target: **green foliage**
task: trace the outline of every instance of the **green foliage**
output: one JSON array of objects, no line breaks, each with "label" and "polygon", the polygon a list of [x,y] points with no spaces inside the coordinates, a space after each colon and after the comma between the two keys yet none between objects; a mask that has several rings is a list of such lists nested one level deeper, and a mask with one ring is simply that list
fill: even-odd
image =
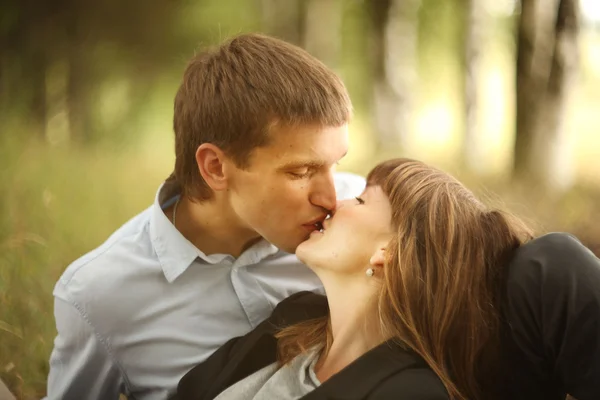
[{"label": "green foliage", "polygon": [[99,152],[83,148],[52,148],[36,140],[15,140],[3,136],[0,140],[0,151],[4,166],[0,170],[0,238],[0,376],[14,392],[23,398],[40,398],[45,392],[45,385],[48,368],[48,359],[55,334],[53,315],[52,291],[54,284],[66,266],[79,256],[101,243],[118,226],[151,203],[156,189],[169,170],[169,160],[153,163],[144,152],[139,151],[134,155],[115,152]]}]

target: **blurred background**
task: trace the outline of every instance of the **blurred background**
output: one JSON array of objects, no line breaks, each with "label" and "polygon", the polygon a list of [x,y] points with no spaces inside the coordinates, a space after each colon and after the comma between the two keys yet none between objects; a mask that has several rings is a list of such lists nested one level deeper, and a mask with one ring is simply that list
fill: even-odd
[{"label": "blurred background", "polygon": [[172,125],[173,99],[186,63],[193,53],[241,32],[262,31],[303,46],[343,76],[353,99],[356,115],[351,125],[351,150],[339,169],[364,174],[378,161],[395,156],[408,156],[429,162],[455,174],[477,192],[524,217],[540,234],[549,231],[571,231],[596,252],[600,252],[600,133],[600,0],[291,0],[52,0],[0,0],[0,378],[22,400],[44,396],[49,357],[55,333],[51,294],[55,281],[70,262],[98,245],[122,223],[151,204],[158,185],[170,174],[174,162]]}]

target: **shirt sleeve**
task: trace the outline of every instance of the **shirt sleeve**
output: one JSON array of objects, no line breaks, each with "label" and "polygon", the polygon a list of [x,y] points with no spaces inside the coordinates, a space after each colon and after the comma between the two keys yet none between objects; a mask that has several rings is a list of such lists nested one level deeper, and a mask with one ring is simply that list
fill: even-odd
[{"label": "shirt sleeve", "polygon": [[531,359],[544,360],[540,371],[545,371],[550,382],[559,381],[565,392],[580,400],[600,399],[600,324],[600,262],[591,251],[570,235],[556,233],[546,235],[524,246],[511,264],[508,283],[508,313],[514,338],[523,352]]},{"label": "shirt sleeve", "polygon": [[57,296],[55,300],[55,312],[56,326],[58,333],[54,342],[54,346],[50,359],[50,369],[47,386],[47,399],[73,400],[88,399],[117,400],[124,387],[122,375],[110,356],[105,345],[95,332],[83,313],[78,310],[76,306],[65,299]]}]

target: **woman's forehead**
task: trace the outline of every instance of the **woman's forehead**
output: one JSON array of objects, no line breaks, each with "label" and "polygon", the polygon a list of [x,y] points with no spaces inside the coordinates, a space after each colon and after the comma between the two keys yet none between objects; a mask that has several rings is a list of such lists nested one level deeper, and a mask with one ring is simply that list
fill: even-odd
[{"label": "woman's forehead", "polygon": [[363,191],[362,196],[371,199],[379,199],[381,200],[386,199],[387,201],[387,197],[384,192],[380,185],[367,185]]}]

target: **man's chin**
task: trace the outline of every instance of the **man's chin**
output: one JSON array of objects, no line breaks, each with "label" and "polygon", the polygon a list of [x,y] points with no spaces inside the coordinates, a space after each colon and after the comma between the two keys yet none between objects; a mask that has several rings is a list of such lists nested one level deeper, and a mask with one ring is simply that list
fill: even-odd
[{"label": "man's chin", "polygon": [[288,253],[293,254],[297,252],[297,248],[307,242],[311,235],[305,235],[305,236],[298,238],[294,240],[283,241],[279,240],[275,240],[271,241],[268,238],[267,240],[279,249]]},{"label": "man's chin", "polygon": [[282,251],[292,254],[296,253],[297,247],[303,242],[296,243],[292,243],[288,242],[286,243],[278,242],[280,243],[274,242],[270,242]]}]

